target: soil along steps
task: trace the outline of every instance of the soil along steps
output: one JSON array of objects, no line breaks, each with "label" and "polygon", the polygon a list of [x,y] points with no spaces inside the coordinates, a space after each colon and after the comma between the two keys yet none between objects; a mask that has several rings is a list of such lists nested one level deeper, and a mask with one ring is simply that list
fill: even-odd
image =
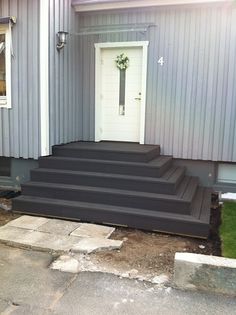
[{"label": "soil along steps", "polygon": [[66,145],[55,146],[53,150],[53,156],[41,158],[39,162],[39,168],[31,172],[31,182],[22,185],[22,196],[13,199],[13,208],[15,212],[36,214],[38,215],[80,220],[91,222],[114,224],[149,230],[157,230],[165,232],[207,238],[209,229],[211,190],[199,187],[197,178],[184,175],[186,169],[174,166],[171,157],[161,156],[159,146],[106,142],[97,143],[89,142],[77,142]]}]

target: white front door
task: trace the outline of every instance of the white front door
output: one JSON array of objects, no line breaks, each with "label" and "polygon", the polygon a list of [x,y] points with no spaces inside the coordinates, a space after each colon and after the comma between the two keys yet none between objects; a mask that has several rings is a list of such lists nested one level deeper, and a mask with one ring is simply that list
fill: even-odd
[{"label": "white front door", "polygon": [[[140,142],[140,125],[141,105],[143,94],[142,96],[143,55],[143,47],[120,47],[118,48],[102,48],[100,56],[101,60],[100,75],[100,111],[100,140],[121,141]],[[129,58],[129,65],[122,76],[120,69],[117,66],[115,60],[122,53]],[[123,79],[122,84],[120,78],[121,74]]]}]

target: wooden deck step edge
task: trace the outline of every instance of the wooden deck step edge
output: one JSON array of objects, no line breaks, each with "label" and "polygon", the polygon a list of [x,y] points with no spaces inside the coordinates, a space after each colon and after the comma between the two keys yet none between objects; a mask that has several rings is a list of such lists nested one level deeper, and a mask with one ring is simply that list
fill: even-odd
[{"label": "wooden deck step edge", "polygon": [[40,190],[40,187],[47,188],[59,189],[74,190],[83,190],[91,192],[96,192],[108,194],[124,195],[133,196],[134,198],[137,196],[141,196],[146,198],[150,198],[166,200],[178,202],[190,202],[189,199],[185,199],[178,195],[162,194],[153,193],[147,192],[143,192],[131,190],[124,190],[113,188],[102,187],[98,187],[79,185],[74,185],[57,183],[53,183],[52,187],[52,183],[44,182],[31,181],[22,185],[22,190],[24,194],[24,188],[36,187]]},{"label": "wooden deck step edge", "polygon": [[154,159],[147,162],[139,162],[133,161],[135,162],[129,161],[115,160],[97,159],[81,158],[62,156],[50,156],[46,157],[40,157],[38,162],[42,161],[51,160],[59,161],[78,162],[84,162],[93,163],[104,164],[102,163],[110,164],[114,165],[114,164],[118,165],[137,166],[144,166],[150,168],[162,167],[165,163],[171,162],[173,158],[170,156],[159,156]]},{"label": "wooden deck step edge", "polygon": [[203,201],[202,204],[200,216],[200,220],[204,222],[210,222],[211,208],[211,198],[212,190],[213,189],[204,187]]},{"label": "wooden deck step edge", "polygon": [[83,171],[78,171],[63,169],[44,168],[40,167],[31,171],[36,174],[39,173],[60,174],[81,175],[86,175],[92,177],[99,177],[116,179],[133,180],[138,180],[143,182],[164,183],[176,183],[184,174],[184,168],[179,168],[172,170],[172,172],[171,176],[167,176],[155,177],[145,176],[124,174],[112,173],[103,172]]},{"label": "wooden deck step edge", "polygon": [[211,196],[212,190],[211,188],[199,187],[198,187],[194,200],[192,204],[192,208],[191,215],[202,222],[208,223],[210,222],[211,204]]},{"label": "wooden deck step edge", "polygon": [[[201,221],[191,215],[180,214],[167,212],[163,211],[156,211],[144,209],[133,208],[121,206],[116,206],[107,204],[93,203],[78,201],[65,200],[61,199],[60,200],[51,198],[38,197],[23,195],[18,197],[14,198],[13,203],[17,204],[19,202],[39,203],[47,205],[47,204],[51,204],[63,206],[80,207],[84,208],[101,209],[108,212],[110,211],[124,213],[131,213],[135,215],[146,217],[153,217],[168,218],[172,220],[176,220],[196,222],[196,223]],[[14,211],[18,211],[15,205],[14,206]]]},{"label": "wooden deck step edge", "polygon": [[49,217],[54,217],[71,220],[83,220],[96,223],[114,225],[124,225],[131,228],[135,228],[160,232],[177,234],[200,238],[208,238],[209,229],[208,224],[202,222],[191,216],[176,215],[159,212],[160,213],[141,209],[110,207],[109,208],[105,205],[88,204],[75,202],[71,203],[67,201],[63,205],[61,200],[53,200],[49,202],[48,199],[43,202],[38,198],[32,198],[27,201],[27,196],[20,200],[21,197],[17,197],[13,203],[13,211],[17,213],[22,213],[32,215],[37,215]]}]

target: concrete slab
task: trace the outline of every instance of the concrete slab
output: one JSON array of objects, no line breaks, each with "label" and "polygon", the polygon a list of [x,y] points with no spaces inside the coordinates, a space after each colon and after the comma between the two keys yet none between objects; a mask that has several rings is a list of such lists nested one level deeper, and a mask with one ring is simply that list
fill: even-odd
[{"label": "concrete slab", "polygon": [[[75,250],[77,252],[84,252],[89,253],[91,252],[105,249],[106,250],[116,249],[121,247],[122,243],[121,241],[106,239],[114,230],[114,228],[94,225],[92,224],[83,224],[75,222],[70,222],[63,220],[48,219],[37,217],[24,216],[15,220],[14,220],[2,227],[0,227],[0,242],[9,245],[30,248],[37,250],[53,251],[61,253]],[[94,234],[100,236],[97,238],[90,237]],[[71,232],[75,230],[77,232]]]},{"label": "concrete slab", "polygon": [[229,201],[236,202],[236,193],[232,193],[228,192],[229,193],[222,193],[220,196],[220,200],[223,201]]},{"label": "concrete slab", "polygon": [[54,270],[58,270],[63,272],[78,273],[80,269],[80,265],[78,260],[68,255],[62,255],[50,265],[50,268]]},{"label": "concrete slab", "polygon": [[[235,315],[236,301],[234,298],[228,298],[219,295],[215,296],[207,293],[187,292],[164,287],[160,287],[147,283],[134,280],[123,279],[109,274],[99,273],[80,273],[77,275],[55,271],[47,268],[52,260],[51,254],[23,250],[7,247],[0,244],[0,314],[3,315],[68,315],[108,315],[184,315],[197,315],[201,314],[214,315]],[[8,304],[5,310],[6,303]]]},{"label": "concrete slab", "polygon": [[70,236],[60,236],[52,234],[34,231],[31,236],[29,240],[31,247],[31,248],[35,249],[51,251],[59,252],[63,252],[70,251],[72,247],[77,245],[79,243],[80,239],[81,238]]},{"label": "concrete slab", "polygon": [[5,226],[0,229],[0,238],[1,242],[12,246],[16,246],[33,249],[37,250],[48,251],[54,251],[60,253],[71,250],[72,247],[78,244],[81,239],[77,237],[69,236],[60,235],[62,236],[30,230],[18,228],[11,226]]},{"label": "concrete slab", "polygon": [[50,219],[49,221],[42,225],[37,228],[37,231],[59,235],[64,235],[64,236],[68,235],[78,228],[81,224],[81,223],[63,220],[55,219]]},{"label": "concrete slab", "polygon": [[9,226],[7,223],[7,225],[0,227],[0,238],[1,242],[7,242],[11,243],[11,242],[19,244],[21,243],[25,243],[25,240],[30,239],[30,235],[32,234],[33,230],[23,229],[12,226]]},{"label": "concrete slab", "polygon": [[109,274],[95,273],[80,273],[72,284],[70,288],[57,303],[54,308],[55,314],[62,315],[68,314],[73,315],[92,315],[96,314],[103,315],[138,315],[197,315],[201,314],[214,315],[220,315],[224,314],[231,315],[235,314],[236,305],[236,301],[232,299],[210,295],[206,293],[202,294],[189,292],[185,292],[169,288],[161,288],[138,281],[125,279],[120,279],[117,277]]},{"label": "concrete slab", "polygon": [[8,304],[6,301],[0,299],[0,314],[3,314],[3,311],[7,309],[9,305]]},{"label": "concrete slab", "polygon": [[79,241],[78,244],[74,245],[71,250],[72,250],[72,252],[90,253],[103,250],[109,250],[120,249],[123,243],[123,241],[107,239],[97,238],[84,238]]},{"label": "concrete slab", "polygon": [[236,296],[236,259],[231,259],[220,257],[205,255],[196,254],[190,253],[175,253],[174,282],[177,287],[184,289],[201,290],[214,293],[218,293]]},{"label": "concrete slab", "polygon": [[[15,307],[14,310],[7,314],[16,315],[51,315],[55,314],[56,315],[54,312],[48,309],[42,308],[40,308],[36,306],[24,305],[22,305]],[[2,315],[4,315],[3,313]]]},{"label": "concrete slab", "polygon": [[112,233],[113,233],[115,229],[116,228],[99,225],[84,223],[71,233],[71,235],[76,236],[82,237],[103,238],[109,238]]},{"label": "concrete slab", "polygon": [[33,216],[24,215],[10,222],[6,225],[11,226],[25,229],[36,230],[42,225],[51,220],[46,218]]},{"label": "concrete slab", "polygon": [[[19,305],[29,305],[33,307],[45,309],[50,309],[50,306],[58,300],[58,296],[61,296],[73,280],[74,275],[72,274],[59,272],[48,269],[48,267],[52,260],[52,256],[50,254],[46,253],[18,249],[0,245],[0,299]],[[35,313],[27,313],[31,315]]]}]

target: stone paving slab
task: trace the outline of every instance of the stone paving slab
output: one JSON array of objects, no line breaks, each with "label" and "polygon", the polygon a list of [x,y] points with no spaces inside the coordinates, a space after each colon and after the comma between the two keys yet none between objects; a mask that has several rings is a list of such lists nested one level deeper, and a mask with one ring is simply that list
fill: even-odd
[{"label": "stone paving slab", "polygon": [[29,230],[13,227],[6,227],[4,228],[0,228],[0,238],[3,243],[10,245],[19,246],[39,250],[48,251],[63,252],[71,250],[71,248],[79,243],[80,239],[77,237],[61,235],[59,238],[58,235]]},{"label": "stone paving slab", "polygon": [[81,223],[68,221],[64,220],[54,219],[50,219],[49,221],[42,225],[37,228],[37,231],[54,234],[59,235],[67,235],[71,234],[75,230],[81,225]]},{"label": "stone paving slab", "polygon": [[72,252],[90,253],[93,252],[104,250],[107,250],[120,249],[123,243],[122,241],[116,240],[107,239],[97,238],[93,238],[89,237],[91,238],[84,238],[79,241],[78,244],[74,245],[72,248]]},{"label": "stone paving slab", "polygon": [[54,251],[61,254],[65,252],[73,251],[74,248],[76,252],[84,252],[89,253],[100,250],[109,250],[121,248],[123,242],[109,239],[108,238],[115,229],[110,227],[92,224],[74,222],[70,221],[54,219],[48,219],[32,216],[23,216],[12,221],[4,226],[0,227],[0,242],[9,245],[44,251]]},{"label": "stone paving slab", "polygon": [[75,236],[84,237],[89,238],[87,237],[98,238],[109,238],[113,232],[114,232],[115,228],[106,226],[91,224],[84,223],[71,233],[71,235]]},{"label": "stone paving slab", "polygon": [[47,233],[44,233],[35,231],[34,234],[35,240],[32,244],[32,248],[43,250],[47,250],[51,251],[52,250],[56,252],[65,252],[70,251],[72,247],[77,245],[79,243],[80,239],[81,238],[70,236],[66,236],[62,235],[60,236]]},{"label": "stone paving slab", "polygon": [[6,225],[11,226],[12,226],[25,229],[36,230],[42,225],[51,220],[46,218],[33,216],[24,215],[12,221],[11,221]]},{"label": "stone paving slab", "polygon": [[3,242],[10,241],[8,242],[23,243],[25,244],[27,239],[30,239],[30,235],[32,234],[33,230],[31,230],[19,228],[12,226],[4,225],[6,226],[1,227],[0,230],[0,240]]}]

